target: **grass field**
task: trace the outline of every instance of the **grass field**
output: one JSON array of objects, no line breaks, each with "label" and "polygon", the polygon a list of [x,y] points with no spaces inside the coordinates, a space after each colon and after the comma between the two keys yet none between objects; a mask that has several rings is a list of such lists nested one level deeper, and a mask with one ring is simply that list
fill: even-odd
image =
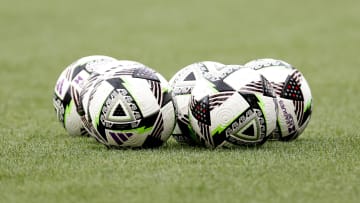
[{"label": "grass field", "polygon": [[[89,1],[47,1],[43,0],[23,1],[1,1],[0,15],[0,202],[226,202],[360,202],[360,135],[359,131],[360,71],[360,2],[355,0],[333,1],[288,1],[284,0],[264,1],[238,0],[212,1],[207,0],[189,1],[141,0],[125,1],[105,0],[96,4]],[[53,86],[62,69],[77,58],[94,54],[102,54],[119,58],[139,61],[159,71],[168,79],[180,68],[197,61],[214,60],[229,64],[241,64],[256,58],[272,57],[282,59],[291,63],[301,70],[310,84],[314,100],[313,117],[307,129],[298,140],[289,143],[269,142],[257,149],[211,150],[181,146],[171,139],[158,150],[109,150],[92,139],[68,136],[56,119],[52,105]]]}]

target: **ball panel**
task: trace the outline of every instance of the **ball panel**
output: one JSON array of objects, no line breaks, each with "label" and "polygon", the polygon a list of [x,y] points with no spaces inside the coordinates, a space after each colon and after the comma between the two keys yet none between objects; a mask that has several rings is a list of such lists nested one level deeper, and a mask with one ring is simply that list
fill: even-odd
[{"label": "ball panel", "polygon": [[258,81],[260,80],[259,75],[254,71],[250,69],[244,68],[243,68],[238,71],[235,71],[235,72],[224,79],[224,82],[236,90],[240,90],[240,88],[242,88],[246,86],[254,81]]},{"label": "ball panel", "polygon": [[[143,91],[148,89],[152,88],[151,87],[148,81],[143,79],[133,78],[129,76],[123,76],[121,77],[124,82],[123,84],[124,86],[134,99],[140,109],[140,111],[143,117],[146,117],[155,113],[159,111],[160,110],[157,99],[154,96],[152,91]],[[138,88],[141,87],[143,88]]]},{"label": "ball panel", "polygon": [[75,105],[72,99],[70,103],[70,104],[65,107],[64,122],[64,126],[70,135],[86,135],[86,132],[82,126],[81,120],[79,116],[76,111]]},{"label": "ball panel", "polygon": [[166,121],[163,125],[163,130],[164,132],[162,133],[161,140],[166,141],[170,137],[172,132],[174,129],[176,121],[175,120],[175,112],[174,107],[172,102],[170,102],[161,108],[161,112],[163,116],[164,121]]},{"label": "ball panel", "polygon": [[[257,97],[259,101],[259,106],[264,115],[264,117],[266,124],[267,128],[266,130],[266,134],[269,135],[274,132],[274,131],[276,127],[276,117],[278,113],[278,107],[276,98],[272,97],[265,97],[258,94],[256,94]],[[271,116],[266,116],[269,115]]]},{"label": "ball panel", "polygon": [[280,99],[278,100],[279,108],[278,121],[277,121],[280,127],[280,129],[281,135],[285,135],[295,133],[298,127],[295,119],[296,117],[294,109],[292,102],[287,100]]},{"label": "ball panel", "polygon": [[[245,99],[239,94],[235,92],[231,92],[233,93],[224,101],[218,106],[213,108],[211,112],[211,117],[217,119],[213,119],[212,127],[210,128],[211,130],[211,134],[213,135],[221,133],[225,130],[233,123],[235,119],[244,113],[249,107],[249,105]],[[210,105],[214,105],[213,103]],[[212,95],[215,96],[217,95]]]},{"label": "ball panel", "polygon": [[103,125],[105,124],[103,119],[107,118],[109,110],[113,107],[112,105],[113,99],[114,101],[114,96],[110,95],[113,91],[113,86],[106,82],[102,82],[102,83],[95,88],[94,87],[93,93],[89,98],[89,105],[88,107],[90,120],[92,121],[94,126],[97,126],[101,119],[103,120]]}]

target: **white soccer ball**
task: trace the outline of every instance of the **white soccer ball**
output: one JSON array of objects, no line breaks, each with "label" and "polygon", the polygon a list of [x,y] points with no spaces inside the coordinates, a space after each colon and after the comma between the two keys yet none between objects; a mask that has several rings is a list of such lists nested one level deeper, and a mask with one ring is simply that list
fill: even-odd
[{"label": "white soccer ball", "polygon": [[76,61],[67,67],[65,69],[61,74],[58,79],[55,86],[54,91],[53,104],[57,115],[57,119],[61,122],[63,126],[69,134],[74,136],[81,135],[87,135],[87,131],[83,128],[81,120],[77,112],[76,107],[78,100],[78,94],[86,83],[87,79],[89,78],[90,74],[97,70],[102,69],[103,65],[117,60],[113,58],[107,56],[97,55],[80,58]]},{"label": "white soccer ball", "polygon": [[237,68],[228,65],[221,70],[223,74],[217,74],[198,81],[192,92],[191,97],[189,119],[192,127],[201,143],[210,148],[214,148],[223,146],[228,147],[236,145],[247,146],[258,146],[264,143],[270,134],[274,131],[276,123],[276,105],[274,92],[269,82],[262,76],[254,70],[247,68]]},{"label": "white soccer ball", "polygon": [[273,86],[277,97],[278,114],[277,117],[277,127],[271,137],[272,140],[290,141],[295,139],[304,131],[310,120],[312,112],[312,97],[309,85],[301,72],[288,63],[281,60],[267,58],[265,59],[259,59],[248,62],[245,66],[256,70],[269,80]]},{"label": "white soccer ball", "polygon": [[79,103],[76,103],[76,108],[82,122],[84,129],[98,141],[103,143],[101,139],[98,138],[96,130],[88,120],[91,120],[88,113],[89,111],[89,105],[90,99],[96,90],[96,85],[98,81],[113,75],[116,72],[125,68],[133,68],[142,67],[146,66],[136,61],[126,60],[115,60],[117,61],[110,62],[102,66],[101,70],[102,71],[98,70],[92,73],[87,80],[86,84],[84,85],[78,96]]},{"label": "white soccer ball", "polygon": [[203,78],[203,74],[206,72],[216,72],[226,65],[218,62],[208,61],[204,61],[191,64],[183,68],[176,73],[171,79],[169,83],[173,90],[172,95],[175,106],[177,117],[177,123],[172,135],[173,135],[174,139],[180,143],[185,144],[192,145],[196,145],[197,139],[189,123],[188,108],[191,96],[191,92],[197,81],[201,78]]},{"label": "white soccer ball", "polygon": [[171,96],[171,90],[166,80],[158,73],[142,64],[138,63],[131,65],[121,65],[97,78],[95,77],[89,79],[88,87],[84,88],[80,97],[82,101],[85,116],[91,135],[95,137],[98,141],[109,147],[122,148],[151,148],[161,146],[170,136],[175,124],[175,112]]}]

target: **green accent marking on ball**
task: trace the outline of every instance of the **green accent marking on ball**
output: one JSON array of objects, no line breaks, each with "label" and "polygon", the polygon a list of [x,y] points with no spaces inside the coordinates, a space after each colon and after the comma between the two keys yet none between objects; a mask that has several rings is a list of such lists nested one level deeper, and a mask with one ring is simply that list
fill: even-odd
[{"label": "green accent marking on ball", "polygon": [[130,132],[133,131],[139,134],[144,134],[148,132],[152,131],[153,127],[149,127],[147,128],[143,126],[143,127],[138,128],[131,130],[130,131]]},{"label": "green accent marking on ball", "polygon": [[187,126],[190,134],[189,135],[191,139],[197,142],[199,141],[197,137],[196,138],[196,133],[195,132],[191,126],[190,124]]},{"label": "green accent marking on ball", "polygon": [[[198,143],[200,142],[199,138],[198,138],[196,133],[192,127],[191,128],[191,124],[189,124],[188,127],[190,133],[190,137],[196,142]],[[189,121],[194,118],[190,112],[189,114]]]},{"label": "green accent marking on ball", "polygon": [[[213,136],[218,133],[219,134],[225,130],[229,124],[228,122],[226,125],[227,126],[220,125],[215,128],[211,133],[211,136]],[[231,125],[231,122],[230,123]]]},{"label": "green accent marking on ball", "polygon": [[100,122],[100,116],[102,111],[101,111],[107,99],[106,97],[102,104],[99,112],[95,118],[93,122],[95,122],[95,126],[98,127]]},{"label": "green accent marking on ball", "polygon": [[259,106],[261,110],[265,120],[265,123],[267,121],[265,113],[265,103],[258,94],[255,94],[256,98],[257,96]]},{"label": "green accent marking on ball", "polygon": [[305,112],[311,108],[312,102],[312,97],[306,104],[303,112]]},{"label": "green accent marking on ball", "polygon": [[100,110],[98,114],[95,118],[95,126],[98,127],[99,126],[100,118],[101,111]]},{"label": "green accent marking on ball", "polygon": [[64,126],[66,130],[66,121],[69,115],[70,115],[71,109],[72,109],[74,105],[74,101],[72,99],[69,104],[65,107],[64,118]]},{"label": "green accent marking on ball", "polygon": [[169,88],[165,87],[162,87],[162,93],[164,93],[169,92]]},{"label": "green accent marking on ball", "polygon": [[219,91],[214,87],[216,87],[215,84],[212,83],[207,80],[205,80],[207,83],[209,88],[210,87],[212,91],[212,93],[218,93]]},{"label": "green accent marking on ball", "polygon": [[129,132],[139,134],[144,134],[152,131],[153,127],[149,127],[147,128],[144,126],[136,128],[133,129],[121,130],[113,130],[111,131],[118,132]]}]

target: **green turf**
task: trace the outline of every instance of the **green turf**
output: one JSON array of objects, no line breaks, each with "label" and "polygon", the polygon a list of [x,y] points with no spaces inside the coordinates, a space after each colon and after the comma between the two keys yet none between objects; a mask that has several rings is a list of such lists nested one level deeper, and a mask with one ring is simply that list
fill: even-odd
[{"label": "green turf", "polygon": [[[141,1],[125,1],[105,0],[95,4],[90,1],[54,1],[36,0],[30,1],[1,1],[0,15],[0,202],[219,202],[358,202],[360,198],[360,135],[358,130],[360,118],[359,108],[360,48],[360,2],[355,0],[333,1],[288,1],[284,0],[264,1],[225,1],[196,0],[170,1],[163,0]],[[121,59],[137,60],[161,72],[168,79],[181,67],[200,60],[214,60],[229,64],[240,64],[256,58],[271,57],[282,59],[293,64],[303,72],[311,86],[314,99],[314,110],[312,120],[303,135],[296,141],[289,143],[269,142],[257,149],[210,150],[180,146],[172,139],[159,150],[109,150],[91,139],[68,136],[56,119],[52,105],[52,93],[55,82],[62,69],[77,58],[93,54],[105,54]]]}]

